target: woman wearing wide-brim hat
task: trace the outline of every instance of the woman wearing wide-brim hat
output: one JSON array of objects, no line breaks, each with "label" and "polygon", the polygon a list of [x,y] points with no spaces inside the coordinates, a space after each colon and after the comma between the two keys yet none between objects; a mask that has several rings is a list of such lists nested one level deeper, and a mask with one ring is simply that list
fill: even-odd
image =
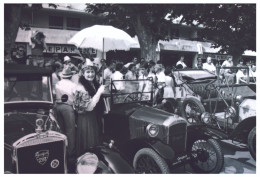
[{"label": "woman wearing wide-brim hat", "polygon": [[96,146],[100,143],[101,123],[101,118],[103,111],[104,113],[104,108],[101,99],[100,99],[103,92],[104,92],[105,86],[103,85],[100,86],[96,79],[96,71],[93,64],[88,60],[83,66],[81,70],[81,75],[79,78],[79,80],[74,92],[74,107],[78,113],[77,122],[77,132],[76,139],[77,155],[81,154],[87,150],[90,147]]}]

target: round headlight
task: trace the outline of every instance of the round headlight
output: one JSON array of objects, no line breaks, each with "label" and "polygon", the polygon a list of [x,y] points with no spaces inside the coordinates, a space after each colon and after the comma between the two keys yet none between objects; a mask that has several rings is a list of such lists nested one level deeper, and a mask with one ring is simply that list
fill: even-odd
[{"label": "round headlight", "polygon": [[202,112],[201,118],[202,122],[206,123],[207,125],[209,123],[211,118],[210,113],[206,112],[204,112],[203,114]]},{"label": "round headlight", "polygon": [[236,115],[236,109],[233,107],[231,106],[227,108],[226,111],[226,115],[227,119],[229,117],[235,117]]},{"label": "round headlight", "polygon": [[79,174],[92,174],[96,171],[98,164],[98,158],[95,154],[91,153],[87,152],[89,153],[86,153],[78,158],[77,161],[76,172]]},{"label": "round headlight", "polygon": [[156,137],[157,136],[159,132],[159,128],[158,125],[153,124],[149,124],[146,129],[147,132],[150,137]]},{"label": "round headlight", "polygon": [[243,100],[243,96],[241,95],[237,95],[235,98],[236,102],[237,102],[241,103]]}]

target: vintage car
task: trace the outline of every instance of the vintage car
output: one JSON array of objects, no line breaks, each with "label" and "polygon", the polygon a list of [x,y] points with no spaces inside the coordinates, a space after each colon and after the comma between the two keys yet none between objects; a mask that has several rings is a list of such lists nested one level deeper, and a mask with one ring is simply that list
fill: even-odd
[{"label": "vintage car", "polygon": [[189,69],[183,70],[175,70],[172,72],[175,83],[176,98],[173,99],[178,103],[178,114],[187,119],[192,124],[203,124],[220,139],[230,139],[242,143],[247,144],[250,152],[253,158],[256,159],[256,102],[255,83],[251,83],[252,79],[254,82],[256,78],[251,78],[247,67],[217,67],[217,73],[221,73],[221,70],[229,69],[236,72],[241,68],[246,74],[242,77],[238,78],[238,75],[234,74],[228,77],[232,77],[229,83],[227,78],[221,77],[221,74],[215,75],[204,70]]},{"label": "vintage car", "polygon": [[133,168],[123,158],[115,148],[112,143],[103,144],[97,147],[93,147],[87,152],[81,155],[74,164],[74,171],[68,171],[68,164],[66,155],[67,147],[67,137],[60,132],[60,128],[54,116],[53,105],[54,104],[51,85],[51,71],[46,69],[30,66],[11,64],[6,64],[4,70],[4,169],[5,173],[79,173],[134,173]]},{"label": "vintage car", "polygon": [[137,173],[172,173],[178,167],[189,163],[195,172],[200,173],[219,173],[222,168],[224,161],[222,150],[217,141],[211,138],[209,134],[205,132],[203,126],[190,124],[182,117],[153,107],[153,83],[152,79],[140,80],[113,80],[110,87],[104,95],[104,99],[106,110],[104,117],[104,135],[109,139],[113,139],[117,148],[128,158],[129,163],[132,163]]}]

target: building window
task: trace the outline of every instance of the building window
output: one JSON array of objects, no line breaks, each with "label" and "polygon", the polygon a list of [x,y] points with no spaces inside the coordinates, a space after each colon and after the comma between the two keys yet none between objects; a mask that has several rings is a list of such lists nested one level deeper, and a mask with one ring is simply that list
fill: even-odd
[{"label": "building window", "polygon": [[67,20],[67,29],[70,30],[79,30],[80,28],[80,18],[74,18],[68,17]]},{"label": "building window", "polygon": [[54,29],[63,29],[63,17],[57,16],[49,16],[49,28]]}]

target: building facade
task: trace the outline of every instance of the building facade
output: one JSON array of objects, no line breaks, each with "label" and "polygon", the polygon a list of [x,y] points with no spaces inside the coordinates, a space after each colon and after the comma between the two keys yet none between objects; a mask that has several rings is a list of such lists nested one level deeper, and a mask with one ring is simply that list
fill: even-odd
[{"label": "building facade", "polygon": [[[34,32],[39,31],[43,32],[45,34],[46,38],[47,49],[43,51],[43,56],[48,59],[52,57],[53,54],[58,54],[61,59],[66,55],[73,56],[79,55],[78,49],[75,46],[67,44],[67,41],[75,34],[82,29],[98,24],[103,24],[105,19],[86,13],[84,9],[80,9],[73,7],[77,4],[61,4],[55,9],[47,4],[43,4],[43,8],[34,12],[31,7],[25,8],[22,12],[22,22],[28,24],[31,26],[30,30],[25,30],[19,29],[16,41],[16,45],[23,45],[26,49],[27,55],[31,53],[31,37]],[[215,64],[218,60],[222,62],[229,56],[222,54],[218,54],[219,49],[211,47],[212,42],[205,42],[199,41],[199,32],[200,28],[197,28],[179,24],[173,24],[169,31],[172,36],[174,36],[172,40],[168,41],[164,41],[160,40],[158,46],[157,51],[159,55],[158,59],[162,61],[163,64],[175,66],[176,63],[182,55],[185,57],[185,61],[188,67],[194,67],[199,56],[201,57],[204,63],[208,55],[211,56]],[[130,51],[112,51],[106,53],[105,58],[110,59],[119,59],[124,62],[128,62],[134,57],[140,58],[140,46],[138,45],[132,47]],[[92,49],[88,49],[88,51],[93,57],[102,58],[102,52]],[[255,60],[254,54],[252,55],[245,55],[243,58]],[[136,37],[134,38],[138,41]]]}]

